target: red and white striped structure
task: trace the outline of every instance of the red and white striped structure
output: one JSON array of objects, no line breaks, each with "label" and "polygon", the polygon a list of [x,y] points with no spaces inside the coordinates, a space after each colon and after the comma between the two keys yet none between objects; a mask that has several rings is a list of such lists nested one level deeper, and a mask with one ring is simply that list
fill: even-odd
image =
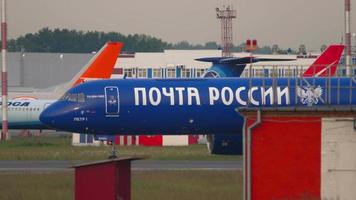
[{"label": "red and white striped structure", "polygon": [[[354,155],[356,151],[356,134],[353,118],[333,118],[316,116],[300,115],[295,114],[287,116],[270,116],[262,115],[259,122],[256,117],[248,117],[245,133],[245,150],[250,154],[245,156],[245,199],[320,199],[354,199],[356,196],[355,184],[356,186],[356,158]],[[251,130],[247,129],[255,125]]]},{"label": "red and white striped structure", "polygon": [[155,135],[151,136],[138,136],[139,138],[139,145],[148,146],[187,146],[193,144],[197,144],[198,142],[198,135]]},{"label": "red and white striped structure", "polygon": [[1,139],[6,139],[6,140],[10,138],[8,132],[8,124],[7,117],[8,119],[7,108],[7,64],[6,60],[7,48],[7,32],[6,11],[6,0],[2,0],[2,4],[1,27],[2,50],[2,120],[3,118],[2,125],[2,130]]},{"label": "red and white striped structure", "polygon": [[116,145],[125,146],[132,146],[139,145],[138,140],[138,136],[124,135],[126,136],[115,136],[114,141],[114,142]]},{"label": "red and white striped structure", "polygon": [[351,8],[351,0],[345,0],[345,50],[346,58],[345,62],[347,70],[346,69],[348,77],[353,75],[353,71],[351,65],[352,61],[351,63],[352,56],[351,58],[351,33],[350,29],[351,23],[350,19],[351,13],[350,14]]},{"label": "red and white striped structure", "polygon": [[129,136],[115,136],[115,140],[114,140],[116,145],[127,146],[139,145],[146,146],[187,146],[193,144],[197,144],[198,142],[198,136],[190,135],[181,135],[177,136],[165,135],[147,135],[133,136],[127,135]]},{"label": "red and white striped structure", "polygon": [[[137,136],[129,135],[118,135],[114,137],[114,144],[122,146],[134,146],[138,145],[147,146],[187,146],[193,144],[197,144],[199,139],[198,135],[181,135],[177,136],[153,135],[152,136],[148,135],[141,135]],[[72,145],[77,146],[97,146],[102,143],[99,141],[94,139],[93,135],[81,134],[77,133],[73,133],[72,138]]]}]

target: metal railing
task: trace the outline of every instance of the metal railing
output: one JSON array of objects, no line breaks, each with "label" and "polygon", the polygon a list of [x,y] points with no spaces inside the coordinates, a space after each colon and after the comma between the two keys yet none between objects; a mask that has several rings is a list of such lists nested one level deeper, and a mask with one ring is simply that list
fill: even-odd
[{"label": "metal railing", "polygon": [[[245,69],[243,72],[241,77],[248,78],[248,77],[253,78],[259,78],[268,77],[272,78],[279,77],[302,77],[304,73],[310,66],[311,65],[264,65],[254,64],[250,64],[245,67]],[[322,74],[327,77],[331,76],[332,77],[347,77],[346,70],[347,67],[344,65],[339,65],[334,74],[332,69],[330,68],[325,69]],[[325,65],[319,65],[321,66],[316,66],[312,68],[313,72],[308,76],[312,76],[312,74],[317,74],[318,71],[319,73],[320,68],[325,67]],[[351,69],[352,73],[351,76],[356,76],[356,65],[351,65],[352,71]]]},{"label": "metal railing", "polygon": [[[353,66],[353,73],[351,77],[347,77],[345,71],[345,67],[341,66],[336,70],[335,75],[330,69],[326,69],[322,77],[303,77],[304,72],[310,66],[292,65],[264,65],[262,66],[256,65],[246,66],[243,78],[244,77],[248,78],[249,84],[249,88],[257,87],[263,90],[271,89],[269,95],[273,95],[273,97],[265,97],[262,92],[259,97],[262,102],[262,98],[269,99],[273,99],[273,101],[266,104],[255,105],[249,100],[246,106],[242,108],[238,108],[241,110],[246,109],[254,110],[258,109],[271,110],[283,110],[328,111],[332,110],[336,111],[356,111],[356,66]],[[278,98],[281,88],[288,88],[288,99],[284,99],[284,104],[278,103]],[[315,67],[313,74],[317,74],[318,67]]]}]

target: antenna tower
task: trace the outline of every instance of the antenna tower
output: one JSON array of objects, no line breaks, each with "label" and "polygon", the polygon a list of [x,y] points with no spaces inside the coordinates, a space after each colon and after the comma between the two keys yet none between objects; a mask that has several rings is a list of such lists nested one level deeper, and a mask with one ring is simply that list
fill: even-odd
[{"label": "antenna tower", "polygon": [[221,32],[222,52],[222,56],[225,57],[232,57],[233,39],[232,19],[237,17],[236,16],[236,10],[234,10],[232,6],[227,6],[226,8],[224,5],[222,11],[218,8],[216,8],[217,18],[220,19],[221,23]]}]

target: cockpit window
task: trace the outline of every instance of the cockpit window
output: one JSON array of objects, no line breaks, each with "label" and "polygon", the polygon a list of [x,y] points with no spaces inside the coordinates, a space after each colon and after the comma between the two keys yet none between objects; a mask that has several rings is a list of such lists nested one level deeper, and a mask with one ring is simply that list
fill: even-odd
[{"label": "cockpit window", "polygon": [[85,102],[85,97],[84,93],[74,94],[69,93],[65,93],[60,99],[61,100],[73,102]]},{"label": "cockpit window", "polygon": [[78,96],[78,102],[85,102],[85,97],[84,93],[79,93]]},{"label": "cockpit window", "polygon": [[76,94],[70,94],[68,100],[69,101],[73,102],[77,102],[78,100],[78,95]]},{"label": "cockpit window", "polygon": [[65,93],[59,100],[68,100],[70,94],[69,93]]}]

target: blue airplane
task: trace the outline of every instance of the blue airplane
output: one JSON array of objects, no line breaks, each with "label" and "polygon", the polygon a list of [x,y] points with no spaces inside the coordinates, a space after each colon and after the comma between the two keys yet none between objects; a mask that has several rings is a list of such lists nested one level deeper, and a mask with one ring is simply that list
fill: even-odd
[{"label": "blue airplane", "polygon": [[213,79],[209,78],[197,79],[170,79],[164,80],[160,79],[120,80],[102,80],[87,82],[72,88],[59,100],[46,108],[40,115],[40,120],[52,128],[66,131],[100,135],[117,134],[123,135],[154,134],[160,133],[167,134],[240,134],[244,121],[238,110],[245,107],[259,108],[302,107],[356,106],[356,81],[352,78],[320,78],[310,77],[308,78],[225,78]]}]

